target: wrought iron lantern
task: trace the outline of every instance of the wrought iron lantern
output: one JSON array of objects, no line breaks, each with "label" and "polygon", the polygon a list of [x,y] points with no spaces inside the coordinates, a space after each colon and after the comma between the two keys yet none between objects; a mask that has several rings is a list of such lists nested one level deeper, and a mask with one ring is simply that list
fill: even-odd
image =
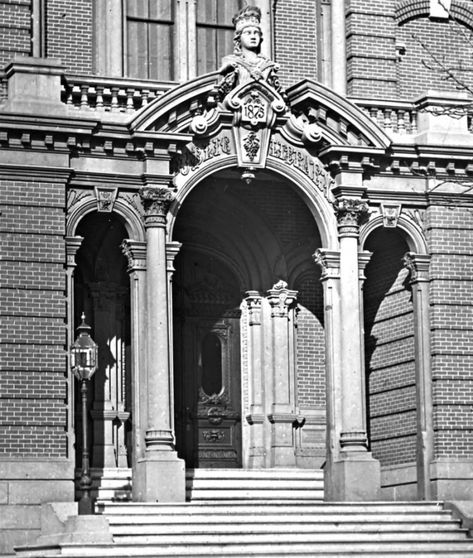
[{"label": "wrought iron lantern", "polygon": [[82,422],[83,445],[82,450],[82,469],[79,483],[82,493],[79,503],[79,514],[84,515],[93,513],[93,507],[90,495],[92,484],[92,480],[90,474],[90,467],[88,446],[88,442],[87,387],[88,382],[97,369],[98,363],[98,346],[93,340],[89,333],[91,329],[85,322],[85,315],[83,312],[81,318],[82,322],[76,330],[80,333],[72,345],[70,351],[70,361],[72,371],[81,384]]}]

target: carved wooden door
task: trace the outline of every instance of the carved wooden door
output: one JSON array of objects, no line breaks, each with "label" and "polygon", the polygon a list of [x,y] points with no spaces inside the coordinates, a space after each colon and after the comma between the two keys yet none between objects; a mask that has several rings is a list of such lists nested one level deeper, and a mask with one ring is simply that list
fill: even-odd
[{"label": "carved wooden door", "polygon": [[176,428],[178,452],[186,461],[187,467],[241,467],[241,433],[240,336],[239,317],[206,318],[187,317],[181,327],[181,345],[183,349],[176,361],[176,373],[181,375],[180,382],[176,381]]}]

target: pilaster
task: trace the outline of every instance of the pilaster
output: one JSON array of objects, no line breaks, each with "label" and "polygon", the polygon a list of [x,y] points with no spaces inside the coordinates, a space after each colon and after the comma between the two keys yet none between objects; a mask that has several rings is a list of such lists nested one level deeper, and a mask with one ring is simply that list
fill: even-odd
[{"label": "pilaster", "polygon": [[428,500],[432,499],[430,468],[434,458],[433,419],[431,354],[430,339],[429,290],[429,274],[430,256],[411,252],[407,252],[403,259],[404,266],[409,270],[412,290],[414,311],[415,345],[416,396],[417,418],[417,474],[418,498]]},{"label": "pilaster", "polygon": [[262,329],[262,296],[256,291],[247,291],[245,300],[248,308],[248,324],[249,328],[248,343],[248,356],[249,368],[248,372],[251,383],[249,397],[249,405],[250,411],[246,418],[250,428],[249,468],[263,468],[265,461],[265,433],[264,396],[265,388],[263,380]]},{"label": "pilaster", "polygon": [[295,453],[293,435],[293,424],[296,419],[295,382],[294,322],[294,307],[298,292],[287,288],[287,284],[283,281],[279,281],[268,293],[267,299],[271,308],[272,358],[272,399],[271,412],[268,417],[272,426],[271,447],[271,463],[273,467],[295,466]]},{"label": "pilaster", "polygon": [[146,259],[146,306],[147,310],[145,338],[146,346],[146,358],[145,369],[147,387],[146,400],[147,407],[144,456],[137,461],[137,489],[134,497],[142,501],[185,501],[185,485],[184,462],[177,457],[173,424],[173,386],[172,382],[169,311],[170,295],[168,287],[168,259],[166,245],[166,231],[167,213],[174,198],[172,191],[164,186],[147,186],[139,190],[145,212],[144,218],[145,222],[147,246]]}]

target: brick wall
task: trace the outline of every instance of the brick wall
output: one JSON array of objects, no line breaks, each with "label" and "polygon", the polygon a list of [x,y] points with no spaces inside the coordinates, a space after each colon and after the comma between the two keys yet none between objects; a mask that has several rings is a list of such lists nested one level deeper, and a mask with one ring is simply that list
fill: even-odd
[{"label": "brick wall", "polygon": [[0,185],[0,240],[2,247],[2,274],[0,278],[1,303],[0,357],[0,456],[17,457],[67,457],[67,391],[65,346],[66,342],[65,320],[66,316],[64,263],[65,259],[63,238],[65,223],[63,201],[63,185],[53,183],[6,181]]},{"label": "brick wall", "polygon": [[363,0],[350,0],[347,5],[346,18],[347,58],[347,94],[357,97],[380,98],[392,99],[397,97],[396,83],[397,79],[395,63],[396,59],[395,46],[394,5],[393,0],[381,0],[374,2]]},{"label": "brick wall", "polygon": [[0,48],[0,68],[3,68],[14,56],[21,55],[27,56],[31,54],[31,0],[0,0],[0,31],[1,35]]},{"label": "brick wall", "polygon": [[[455,73],[471,87],[473,83],[473,75],[471,68],[472,47],[465,38],[461,36],[462,31],[467,34],[472,32],[466,26],[449,21],[434,21],[425,16],[404,23],[399,26],[397,33],[398,41],[406,45],[406,52],[399,62],[399,93],[402,98],[414,98],[429,89],[456,90],[456,85],[453,81],[445,79],[445,73],[438,71],[439,67],[431,57],[434,56],[448,67],[455,68]],[[463,66],[471,69],[468,71],[461,71],[457,69]],[[431,67],[436,70],[429,69],[426,64]],[[428,50],[422,47],[422,42]]]},{"label": "brick wall", "polygon": [[471,374],[473,367],[473,279],[473,218],[471,209],[460,207],[460,203],[450,206],[430,206],[427,215],[427,229],[432,257],[430,272],[431,281],[430,286],[432,337],[432,360],[435,448],[436,458],[473,458],[473,435],[471,431],[471,415],[473,411],[473,378]]},{"label": "brick wall", "polygon": [[68,0],[48,0],[47,17],[47,56],[53,58],[58,58],[64,63],[67,72],[91,74],[93,70],[93,5],[92,0],[76,0],[72,2]]},{"label": "brick wall", "polygon": [[416,395],[414,362],[413,311],[410,292],[405,283],[407,272],[402,265],[401,258],[408,248],[405,242],[395,230],[383,229],[374,232],[367,241],[366,248],[374,253],[366,269],[366,279],[364,291],[366,367],[368,382],[368,406],[370,442],[374,457],[380,460],[383,465],[392,465],[415,461],[416,429]]},{"label": "brick wall", "polygon": [[281,66],[281,82],[285,87],[306,78],[317,80],[316,16],[316,8],[317,2],[313,0],[298,0],[297,5],[291,0],[279,0],[276,5],[274,25],[275,49],[275,59]]}]

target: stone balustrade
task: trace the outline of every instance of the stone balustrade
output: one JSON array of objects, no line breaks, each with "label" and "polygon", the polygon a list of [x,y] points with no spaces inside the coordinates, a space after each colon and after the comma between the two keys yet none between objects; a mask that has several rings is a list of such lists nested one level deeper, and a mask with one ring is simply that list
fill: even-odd
[{"label": "stone balustrade", "polygon": [[417,113],[418,109],[414,103],[399,101],[378,101],[351,99],[359,107],[383,129],[388,133],[411,135],[415,135],[418,131],[417,120]]},{"label": "stone balustrade", "polygon": [[160,82],[119,78],[108,78],[91,76],[67,75],[64,81],[61,99],[68,107],[81,111],[87,111],[121,113],[132,113],[144,107],[156,98],[162,95],[176,84],[172,82]]}]

